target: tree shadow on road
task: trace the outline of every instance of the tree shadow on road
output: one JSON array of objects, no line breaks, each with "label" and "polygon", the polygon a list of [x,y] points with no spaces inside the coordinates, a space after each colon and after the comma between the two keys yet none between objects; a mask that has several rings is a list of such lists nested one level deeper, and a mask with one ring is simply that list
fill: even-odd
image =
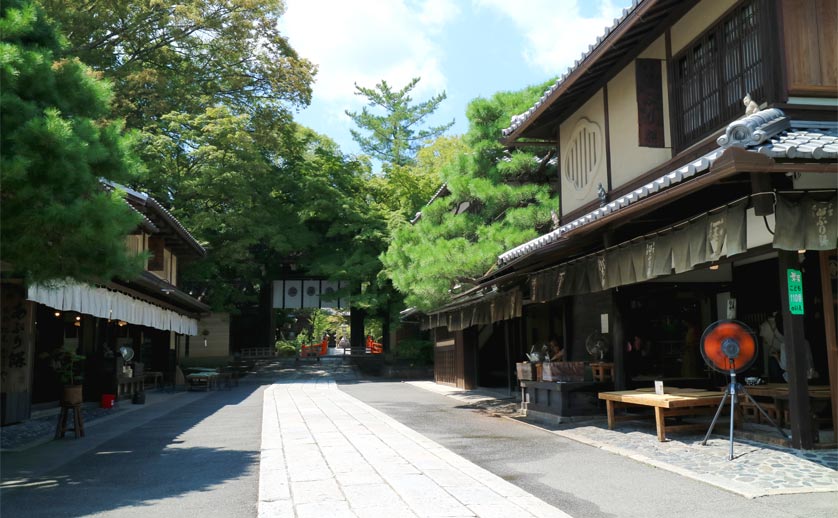
[{"label": "tree shadow on road", "polygon": [[[22,476],[15,480],[6,479],[2,488],[2,511],[4,516],[78,516],[112,512],[122,517],[131,511],[164,503],[160,509],[177,509],[183,504],[209,511],[211,515],[224,515],[226,493],[212,491],[228,483],[237,486],[234,497],[252,503],[257,500],[262,401],[258,387],[243,386],[236,389],[213,393],[122,431],[111,438],[50,471],[41,474],[36,464],[29,470],[18,470]],[[54,441],[43,446],[40,455],[62,455],[70,452],[74,442]],[[105,432],[103,425],[91,430],[88,435]]]}]

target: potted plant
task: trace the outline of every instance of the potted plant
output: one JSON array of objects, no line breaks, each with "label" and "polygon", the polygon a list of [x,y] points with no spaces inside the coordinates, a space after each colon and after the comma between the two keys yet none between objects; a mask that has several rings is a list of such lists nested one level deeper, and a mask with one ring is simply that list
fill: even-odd
[{"label": "potted plant", "polygon": [[50,360],[50,363],[53,369],[58,375],[60,381],[63,385],[63,391],[61,402],[68,404],[78,404],[83,401],[82,392],[81,362],[85,359],[85,356],[77,354],[77,348],[76,344],[66,344],[55,349],[50,353],[46,353]]}]

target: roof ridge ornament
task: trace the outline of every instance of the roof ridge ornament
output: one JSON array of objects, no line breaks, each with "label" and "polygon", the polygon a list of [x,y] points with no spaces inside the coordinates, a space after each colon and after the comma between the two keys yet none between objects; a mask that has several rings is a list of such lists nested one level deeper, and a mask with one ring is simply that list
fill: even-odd
[{"label": "roof ridge ornament", "polygon": [[781,109],[769,108],[746,116],[731,123],[727,127],[724,134],[717,139],[717,144],[724,148],[735,146],[743,148],[760,144],[782,131],[790,127],[790,121]]}]

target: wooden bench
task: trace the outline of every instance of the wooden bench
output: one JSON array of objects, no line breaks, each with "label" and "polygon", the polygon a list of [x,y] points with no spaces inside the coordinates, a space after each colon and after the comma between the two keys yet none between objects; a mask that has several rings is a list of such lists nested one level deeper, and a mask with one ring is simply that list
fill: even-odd
[{"label": "wooden bench", "polygon": [[158,382],[161,387],[163,386],[163,373],[159,371],[147,371],[143,374],[144,382],[144,388],[151,380],[153,389],[158,389]]},{"label": "wooden bench", "polygon": [[320,362],[321,350],[321,344],[314,344],[310,345],[302,345],[300,349],[299,355],[297,356],[296,361],[303,359],[316,359],[317,362]]},{"label": "wooden bench", "polygon": [[659,395],[654,393],[654,389],[644,389],[608,392],[599,393],[599,399],[605,400],[609,430],[613,429],[616,421],[621,420],[636,419],[638,416],[615,416],[615,409],[633,406],[648,407],[654,408],[657,437],[660,442],[666,441],[666,432],[693,431],[706,429],[707,423],[691,424],[666,425],[666,418],[699,415],[712,415],[722,400],[724,393],[719,391],[709,391],[701,389],[682,389],[674,387],[666,387],[665,394]]},{"label": "wooden bench", "polygon": [[216,369],[202,368],[188,368],[189,374],[185,375],[188,390],[192,390],[194,388],[202,388],[207,391],[217,388],[222,377]]},{"label": "wooden bench", "polygon": [[122,399],[127,397],[131,397],[135,394],[144,390],[144,375],[129,377],[123,377],[121,376],[117,378],[117,395],[116,393],[117,400]]}]

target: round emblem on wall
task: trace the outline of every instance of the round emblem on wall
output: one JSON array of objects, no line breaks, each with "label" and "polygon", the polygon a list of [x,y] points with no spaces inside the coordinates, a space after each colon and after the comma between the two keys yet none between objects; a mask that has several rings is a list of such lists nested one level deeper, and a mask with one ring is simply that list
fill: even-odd
[{"label": "round emblem on wall", "polygon": [[316,289],[314,286],[310,286],[306,288],[306,295],[310,296],[314,296],[316,293]]},{"label": "round emblem on wall", "polygon": [[298,293],[298,292],[297,288],[292,286],[288,288],[287,293],[289,297],[295,297]]},{"label": "round emblem on wall", "polygon": [[573,187],[575,198],[584,199],[590,191],[604,158],[604,150],[602,134],[599,125],[583,116],[575,125],[566,149],[562,150],[564,156],[562,164],[562,173],[565,179]]}]

